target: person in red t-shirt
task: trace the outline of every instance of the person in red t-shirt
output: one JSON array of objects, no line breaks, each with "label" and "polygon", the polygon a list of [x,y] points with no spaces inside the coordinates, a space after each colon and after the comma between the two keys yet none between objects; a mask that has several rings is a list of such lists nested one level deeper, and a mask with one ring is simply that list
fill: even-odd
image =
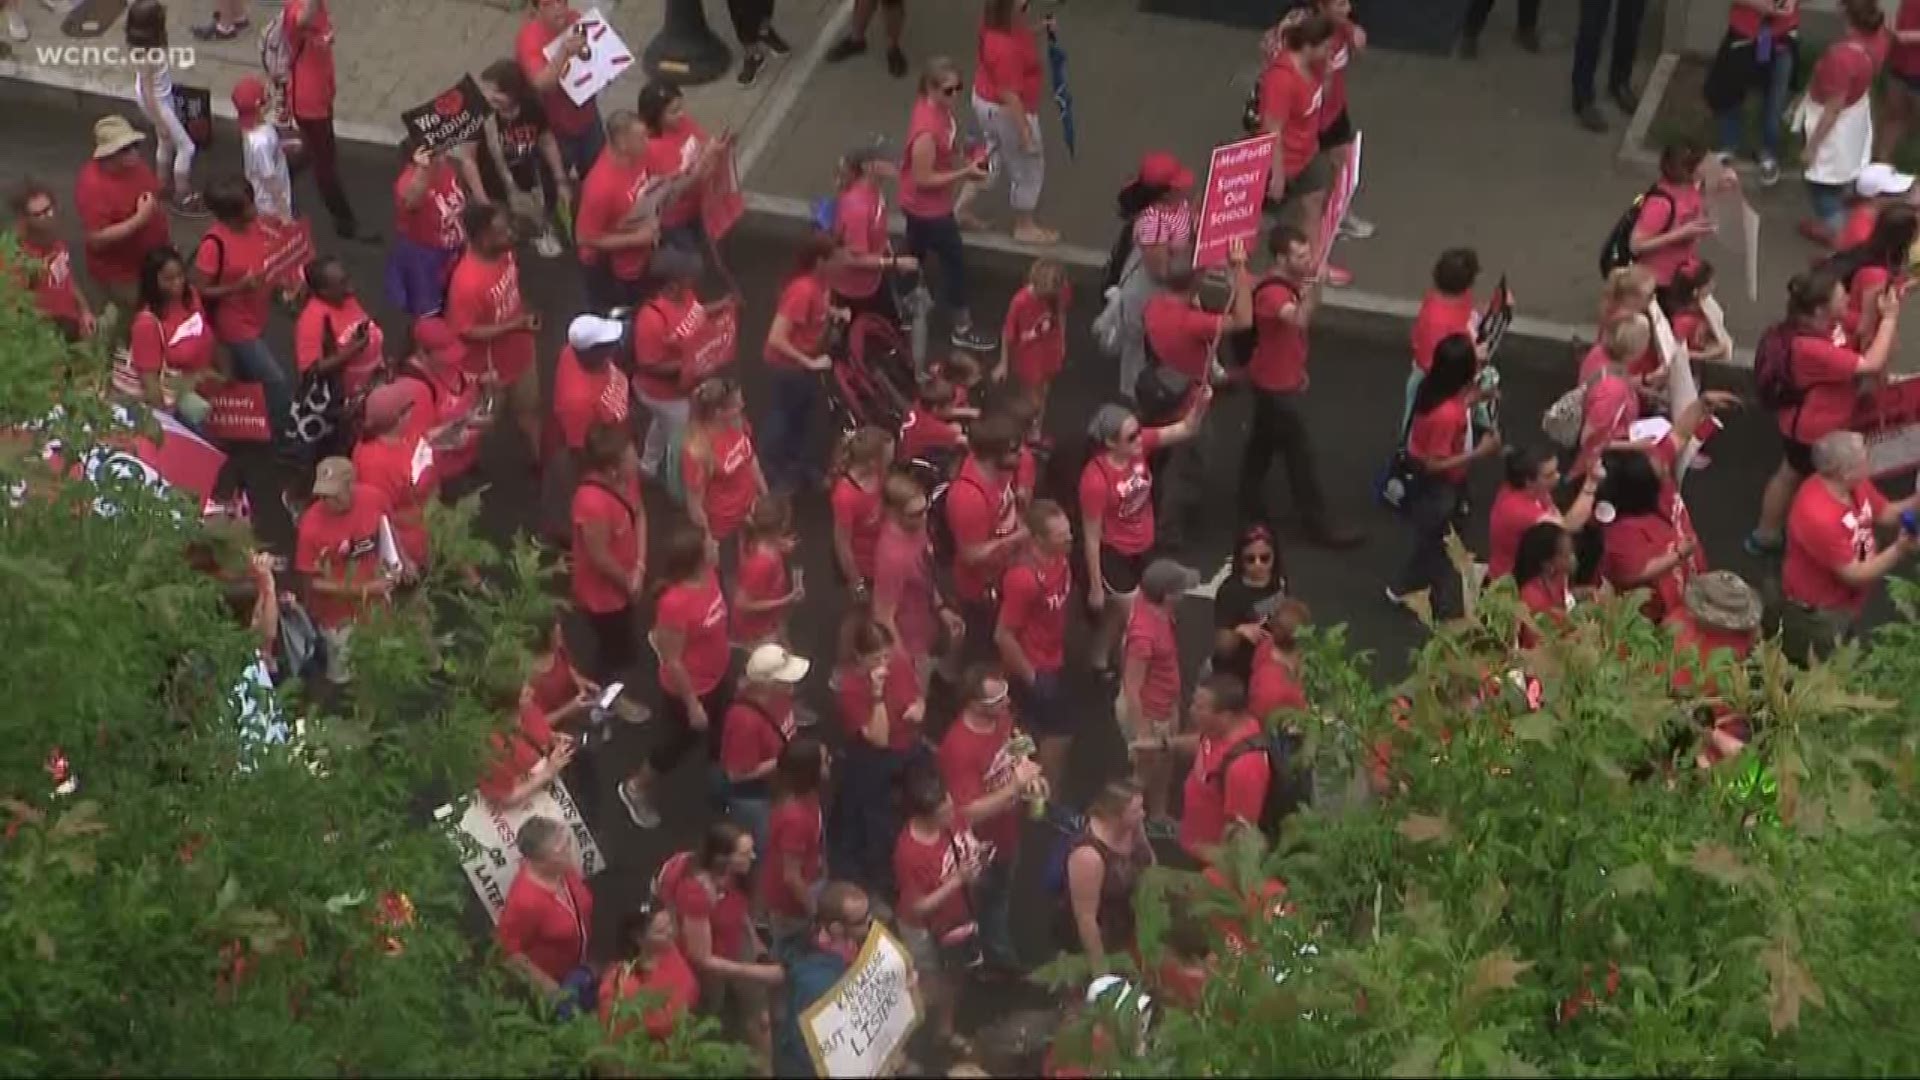
[{"label": "person in red t-shirt", "polygon": [[1258,80],[1257,100],[1262,132],[1275,135],[1274,158],[1267,189],[1267,204],[1287,223],[1299,227],[1316,253],[1333,238],[1319,237],[1327,194],[1335,179],[1335,158],[1320,149],[1327,70],[1336,45],[1337,27],[1334,20],[1315,10],[1280,28],[1282,49],[1269,62]]},{"label": "person in red t-shirt", "polygon": [[1058,503],[1041,498],[1026,512],[1030,541],[1027,551],[1013,562],[1002,579],[995,638],[999,660],[1009,675],[1014,698],[1025,727],[1038,738],[1037,755],[1043,773],[1051,783],[1065,784],[1067,752],[1075,725],[1075,713],[1063,696],[1066,621],[1073,583],[1070,556],[1073,536],[1070,520]]},{"label": "person in red t-shirt", "polygon": [[896,270],[912,273],[918,270],[917,258],[894,254],[889,231],[888,205],[881,181],[887,178],[897,179],[899,171],[882,144],[869,143],[845,152],[840,161],[839,184],[829,236],[835,241],[835,250],[827,265],[829,283],[839,304],[858,314],[873,314],[893,325],[900,320],[887,279]]},{"label": "person in red t-shirt", "polygon": [[992,593],[1012,555],[1027,538],[1027,531],[1019,516],[1013,483],[1023,436],[1006,417],[994,414],[975,423],[969,436],[969,454],[946,492],[944,510],[954,541],[953,592],[967,632],[963,655],[969,659],[991,655],[995,614]]},{"label": "person in red t-shirt", "polygon": [[1602,526],[1605,544],[1602,569],[1605,578],[1620,594],[1643,587],[1650,592],[1642,609],[1649,620],[1657,622],[1679,606],[1689,579],[1708,568],[1682,504],[1668,498],[1670,483],[1677,492],[1677,479],[1662,474],[1671,461],[1656,465],[1655,452],[1627,450],[1607,454],[1601,500],[1611,509]]},{"label": "person in red t-shirt", "polygon": [[617,788],[620,796],[636,825],[646,830],[656,827],[661,819],[649,800],[656,779],[672,772],[689,750],[703,745],[710,753],[717,750],[733,688],[727,605],[716,570],[717,548],[711,537],[691,524],[679,524],[665,538],[660,561],[663,588],[656,607],[655,624],[649,639],[659,660],[658,679],[665,708],[658,722],[659,738],[637,772]]},{"label": "person in red t-shirt", "polygon": [[[561,86],[574,61],[589,55],[588,28],[580,24],[581,14],[570,7],[567,0],[528,0],[529,17],[516,36],[514,55],[532,88],[540,94],[547,120],[559,142],[566,163],[576,177],[583,180],[595,164],[606,143],[595,98],[582,105],[574,105]],[[547,49],[555,40],[564,38],[567,42],[548,55]]]},{"label": "person in red t-shirt", "polygon": [[410,387],[416,403],[408,422],[418,436],[427,440],[435,452],[435,468],[443,485],[468,473],[477,458],[480,437],[491,423],[493,414],[480,412],[482,393],[480,381],[465,369],[466,346],[442,318],[430,315],[413,324],[411,352],[396,365],[395,381]]},{"label": "person in red t-shirt", "polygon": [[1104,673],[1111,667],[1121,628],[1126,624],[1143,571],[1156,546],[1152,461],[1161,449],[1197,435],[1212,397],[1211,386],[1203,386],[1193,408],[1176,423],[1148,428],[1130,411],[1121,405],[1102,406],[1088,427],[1090,441],[1100,450],[1090,457],[1079,481],[1078,494],[1089,607],[1098,619],[1090,652],[1093,670]]},{"label": "person in red t-shirt", "polygon": [[678,880],[668,883],[668,901],[678,919],[682,949],[701,981],[701,997],[706,1010],[739,1023],[759,1059],[765,1063],[770,1055],[770,1028],[767,991],[784,979],[782,966],[761,959],[766,951],[751,918],[750,873],[757,853],[752,835],[734,822],[723,820],[709,824],[702,844]]},{"label": "person in red t-shirt", "polygon": [[710,176],[732,155],[732,138],[729,133],[713,139],[686,110],[683,91],[674,83],[656,77],[641,88],[635,109],[646,131],[646,169],[654,180],[685,187],[680,194],[660,209],[661,242],[680,247],[684,252],[703,258],[710,250],[701,209]]},{"label": "person in red t-shirt", "polygon": [[430,545],[424,509],[436,484],[431,447],[417,435],[407,419],[415,401],[410,388],[390,382],[373,390],[365,399],[360,430],[361,439],[352,456],[359,482],[382,491],[389,509],[388,520],[407,574],[427,565]]},{"label": "person in red t-shirt", "polygon": [[774,642],[755,647],[748,655],[742,677],[723,724],[719,761],[727,783],[726,815],[750,832],[758,850],[765,847],[769,825],[771,785],[782,752],[798,733],[794,696],[812,664]]},{"label": "person in red t-shirt", "polygon": [[717,376],[698,385],[690,396],[690,420],[682,447],[680,463],[688,518],[720,545],[722,568],[731,576],[738,560],[737,532],[768,488],[745,416],[745,400],[739,385],[729,377]]},{"label": "person in red t-shirt", "polygon": [[762,428],[770,482],[775,489],[793,492],[805,486],[819,487],[820,470],[807,462],[809,428],[822,396],[823,374],[832,371],[833,359],[825,352],[830,322],[850,318],[845,308],[835,308],[827,279],[827,263],[838,245],[831,235],[813,232],[804,240],[792,274],[783,286],[762,354],[771,398]]},{"label": "person in red t-shirt", "polygon": [[1574,500],[1564,513],[1557,508],[1553,497],[1561,478],[1557,455],[1544,444],[1508,447],[1504,459],[1505,477],[1494,498],[1489,514],[1487,575],[1490,582],[1511,575],[1520,536],[1532,526],[1544,521],[1559,522],[1570,534],[1580,534],[1592,516],[1600,476],[1591,470],[1583,480]]},{"label": "person in red t-shirt", "polygon": [[1147,798],[1150,834],[1164,840],[1177,832],[1168,814],[1172,761],[1160,744],[1180,727],[1181,667],[1174,615],[1180,596],[1201,582],[1198,572],[1166,558],[1149,564],[1141,575],[1138,599],[1131,605],[1122,641],[1122,665],[1116,721],[1137,749],[1133,760]]},{"label": "person in red t-shirt", "polygon": [[1796,276],[1789,281],[1787,320],[1793,327],[1787,373],[1799,400],[1775,412],[1783,446],[1782,460],[1763,491],[1759,519],[1745,546],[1750,553],[1763,554],[1780,552],[1789,505],[1814,470],[1810,445],[1831,432],[1850,427],[1855,410],[1858,377],[1885,371],[1897,338],[1900,304],[1896,290],[1883,290],[1876,304],[1879,319],[1873,340],[1858,352],[1847,346],[1843,327],[1848,299],[1844,284],[1827,268],[1818,268]]},{"label": "person in red t-shirt", "polygon": [[739,557],[730,603],[732,615],[731,639],[738,645],[751,647],[770,642],[784,643],[789,640],[787,621],[795,606],[806,597],[799,571],[788,566],[799,539],[794,526],[791,500],[783,494],[763,495],[746,520]]},{"label": "person in red t-shirt", "polygon": [[832,864],[850,878],[887,895],[892,894],[892,852],[900,822],[895,797],[899,775],[920,749],[920,727],[927,709],[916,665],[887,627],[856,609],[841,630],[840,664],[834,676],[840,716],[846,737],[839,767],[834,819],[827,832],[833,847]]},{"label": "person in red t-shirt", "polygon": [[592,989],[592,971],[587,966],[594,897],[582,874],[573,837],[565,825],[548,817],[534,816],[521,825],[514,841],[523,861],[511,885],[495,931],[508,963],[526,977],[549,1002],[579,1006]]},{"label": "person in red t-shirt", "polygon": [[1401,423],[1403,430],[1410,418],[1413,399],[1420,383],[1432,366],[1434,351],[1440,341],[1457,334],[1475,339],[1479,316],[1474,290],[1481,268],[1477,253],[1473,248],[1447,248],[1437,257],[1431,274],[1432,286],[1424,295],[1414,321],[1411,338],[1412,366],[1407,381]]},{"label": "person in red t-shirt", "polygon": [[1700,240],[1714,234],[1716,226],[1704,205],[1701,174],[1706,157],[1704,149],[1690,140],[1682,140],[1665,145],[1659,158],[1659,179],[1643,200],[1631,232],[1630,249],[1635,262],[1653,273],[1657,287],[1669,284],[1678,268],[1695,260]]},{"label": "person in red t-shirt", "polygon": [[791,945],[809,929],[816,898],[825,881],[823,792],[829,769],[829,754],[824,744],[814,736],[802,735],[787,742],[776,759],[771,784],[773,799],[767,822],[765,845],[760,862],[756,898],[767,915],[775,955],[786,956]]},{"label": "person in red t-shirt", "polygon": [[383,334],[378,324],[371,319],[355,294],[353,282],[343,262],[335,256],[323,256],[309,263],[304,272],[309,296],[296,320],[294,338],[295,367],[302,379],[325,375],[350,399],[361,395],[386,363]]},{"label": "person in red t-shirt", "polygon": [[[1720,698],[1717,667],[1730,659],[1738,672],[1760,640],[1763,606],[1757,590],[1730,571],[1714,571],[1695,577],[1688,585],[1683,606],[1670,613],[1664,625],[1674,636],[1670,682],[1673,695],[1682,700],[1694,699],[1694,691]],[[1698,766],[1706,769],[1738,753],[1752,737],[1752,724],[1720,699],[1709,703],[1710,723],[1706,726],[1695,760]]]},{"label": "person in red t-shirt", "polygon": [[381,525],[388,511],[385,496],[379,489],[359,483],[351,460],[335,457],[320,461],[312,486],[313,499],[298,521],[294,569],[308,576],[308,608],[327,642],[328,680],[340,685],[350,679],[348,652],[354,619],[369,605],[387,598],[401,579],[382,563],[379,552]]},{"label": "person in red t-shirt", "polygon": [[1012,874],[1017,858],[1023,800],[1045,798],[1047,789],[1038,764],[1010,749],[1016,733],[1009,681],[996,665],[977,665],[964,676],[961,709],[941,740],[936,759],[940,776],[953,798],[959,820],[984,843],[992,846],[991,859],[974,884],[970,899],[986,958],[1008,972],[1022,969],[1010,930]]},{"label": "person in red t-shirt", "polygon": [[1059,262],[1050,258],[1040,258],[1029,267],[1026,283],[1011,299],[1002,329],[1000,362],[991,375],[996,383],[1010,376],[1037,397],[1039,412],[1044,415],[1050,384],[1063,370],[1067,354],[1066,315],[1072,303],[1071,287]]},{"label": "person in red t-shirt", "polygon": [[588,172],[583,173],[579,207],[574,229],[577,252],[585,275],[589,302],[598,311],[636,304],[643,294],[645,276],[661,236],[661,220],[657,214],[640,215],[638,202],[652,179],[648,166],[646,129],[634,113],[616,112],[608,123],[609,143]]},{"label": "person in red t-shirt", "polygon": [[626,425],[630,414],[629,380],[616,360],[625,337],[625,326],[620,322],[591,315],[579,315],[568,326],[568,346],[562,350],[556,362],[553,389],[553,424],[560,443],[569,455],[578,455],[583,449],[588,431],[594,424]]},{"label": "person in red t-shirt", "polygon": [[445,319],[468,345],[466,365],[471,373],[496,383],[527,442],[532,460],[539,462],[541,455],[540,387],[535,356],[535,336],[541,325],[539,314],[526,305],[522,294],[511,222],[506,210],[496,204],[475,204],[462,213],[469,246],[455,266],[449,283]]},{"label": "person in red t-shirt", "polygon": [[939,299],[947,310],[954,348],[987,353],[994,349],[993,338],[973,326],[966,275],[964,242],[957,207],[964,200],[968,184],[986,180],[990,174],[988,154],[965,145],[954,109],[966,83],[951,60],[935,56],[921,75],[907,134],[899,198],[906,225],[907,246],[924,271],[931,257],[941,264]]},{"label": "person in red t-shirt", "polygon": [[572,550],[570,558],[573,602],[585,616],[595,636],[595,674],[604,681],[614,681],[636,659],[635,606],[646,581],[647,547],[647,520],[631,433],[623,425],[595,424],[588,432],[581,461],[581,474],[571,501]]},{"label": "person in red t-shirt", "polygon": [[[1896,501],[1886,499],[1872,480],[1865,439],[1853,431],[1836,431],[1822,437],[1812,448],[1816,474],[1804,480],[1789,510],[1781,586],[1785,603],[1781,618],[1781,639],[1788,656],[1797,662],[1823,658],[1852,636],[1868,597],[1868,589],[1920,547],[1920,535],[1906,526],[1903,517],[1920,505],[1920,494]],[[1900,526],[1898,538],[1882,549],[1874,530]]]},{"label": "person in red t-shirt", "polygon": [[960,808],[935,769],[917,766],[909,770],[902,785],[907,818],[892,848],[892,867],[900,888],[896,908],[902,943],[908,951],[932,1016],[936,1046],[958,1057],[970,1056],[973,1047],[954,1033],[954,1019],[968,972],[981,958],[981,932],[970,893],[990,869],[996,854],[992,845],[974,837]]},{"label": "person in red t-shirt", "polygon": [[679,465],[665,460],[668,447],[684,443],[689,416],[688,392],[705,377],[700,351],[710,340],[715,321],[737,306],[739,298],[730,296],[704,304],[694,290],[702,272],[702,261],[675,246],[661,248],[652,259],[651,276],[660,282],[659,291],[638,309],[633,321],[634,395],[650,415],[642,456],[642,469],[650,477],[658,475],[658,468]]},{"label": "person in red t-shirt", "polygon": [[870,612],[873,619],[886,627],[907,654],[914,657],[922,681],[935,663],[951,666],[965,633],[965,625],[942,591],[935,572],[928,523],[930,504],[925,485],[912,471],[897,469],[888,475],[883,486],[883,520],[874,546]]},{"label": "person in red t-shirt", "polygon": [[553,718],[540,705],[530,685],[505,689],[496,703],[499,708],[515,707],[517,717],[511,730],[495,732],[490,738],[492,758],[478,785],[478,791],[495,812],[509,811],[525,806],[529,799],[555,781],[573,760],[580,745],[573,736],[554,731]]},{"label": "person in red t-shirt", "polygon": [[1277,604],[1261,628],[1255,642],[1247,680],[1248,712],[1265,723],[1282,711],[1306,711],[1309,707],[1300,679],[1303,663],[1299,642],[1300,631],[1311,622],[1311,611],[1303,601],[1288,599]]},{"label": "person in red t-shirt", "polygon": [[1634,367],[1638,359],[1647,355],[1653,339],[1650,319],[1629,317],[1603,327],[1598,346],[1583,359],[1578,375],[1579,385],[1584,388],[1580,434],[1569,474],[1584,479],[1598,464],[1603,452],[1632,447],[1631,429],[1641,414],[1641,394],[1666,383],[1665,365],[1643,375]]},{"label": "person in red t-shirt", "polygon": [[292,68],[286,94],[292,116],[299,129],[313,175],[340,238],[376,241],[375,235],[360,235],[356,217],[340,179],[334,119],[336,76],[333,51],[335,36],[327,0],[288,0],[280,22],[292,55]]},{"label": "person in red t-shirt", "polygon": [[1269,785],[1281,780],[1272,776],[1270,760],[1262,745],[1263,721],[1247,712],[1247,685],[1234,675],[1215,672],[1194,693],[1189,709],[1194,732],[1176,736],[1164,732],[1155,740],[1132,742],[1134,753],[1146,752],[1191,754],[1193,761],[1183,785],[1183,803],[1178,838],[1182,850],[1203,864],[1213,864],[1218,850],[1236,828],[1259,828]]},{"label": "person in red t-shirt", "polygon": [[[1350,114],[1347,75],[1351,63],[1370,48],[1367,32],[1353,18],[1353,0],[1317,0],[1319,12],[1335,24],[1335,34],[1328,60],[1323,103],[1321,108],[1319,146],[1321,152],[1332,155],[1332,166],[1336,172],[1346,167],[1358,139],[1358,130]],[[1375,230],[1373,224],[1362,218],[1349,207],[1339,224],[1339,234],[1358,240],[1370,239]],[[1330,268],[1328,276],[1348,280],[1346,272]]]},{"label": "person in red t-shirt", "polygon": [[445,305],[450,275],[467,241],[462,217],[469,202],[461,181],[461,172],[470,174],[469,183],[479,183],[478,167],[471,142],[437,151],[415,146],[394,185],[395,235],[390,245],[385,274],[386,296],[395,307],[415,318],[440,313]]},{"label": "person in red t-shirt", "polygon": [[1848,310],[1845,323],[1850,341],[1857,346],[1872,341],[1878,329],[1878,296],[1889,288],[1903,293],[1908,284],[1909,253],[1920,235],[1920,218],[1910,204],[1887,208],[1876,215],[1871,232],[1860,244],[1844,250],[1834,263],[1851,268],[1851,276],[1844,282],[1848,295]]},{"label": "person in red t-shirt", "polygon": [[[1555,521],[1542,521],[1530,527],[1522,534],[1516,551],[1513,575],[1523,607],[1534,617],[1534,625],[1543,629],[1562,629],[1575,602],[1571,581],[1575,560],[1573,537]],[[1518,635],[1519,648],[1533,649],[1540,643],[1539,634],[1523,624]]]},{"label": "person in red t-shirt", "polygon": [[170,242],[168,212],[160,196],[160,182],[137,148],[146,137],[121,116],[102,117],[94,126],[95,147],[91,159],[82,165],[75,182],[74,205],[83,228],[88,271],[110,299],[124,310],[133,307],[140,270],[147,253]]},{"label": "person in red t-shirt", "polygon": [[1331,522],[1315,465],[1313,443],[1305,419],[1309,330],[1320,299],[1320,284],[1315,275],[1316,257],[1304,234],[1286,225],[1271,231],[1268,243],[1274,267],[1250,289],[1255,345],[1242,373],[1252,389],[1252,428],[1244,448],[1237,498],[1244,521],[1271,520],[1265,489],[1269,467],[1276,455],[1284,458],[1296,512],[1304,519],[1310,542],[1330,549],[1349,549],[1363,543],[1363,535]]},{"label": "person in red t-shirt", "polygon": [[170,245],[148,252],[141,276],[138,307],[133,310],[129,331],[129,365],[138,378],[140,397],[152,407],[180,410],[188,407],[180,405],[166,380],[179,375],[202,374],[195,387],[219,380],[216,364],[216,341],[203,304],[190,282],[183,259]]},{"label": "person in red t-shirt", "polygon": [[14,190],[9,201],[15,223],[15,237],[23,257],[18,276],[33,295],[37,311],[55,324],[69,341],[79,341],[92,335],[96,321],[90,304],[75,283],[69,250],[58,229],[56,200],[51,190],[35,182],[26,182]]},{"label": "person in red t-shirt", "polygon": [[651,1039],[664,1042],[700,999],[698,979],[678,944],[677,924],[670,908],[665,903],[644,902],[624,916],[617,940],[620,956],[603,973],[598,992],[597,1013],[611,1040],[631,1038],[637,1027]]},{"label": "person in red t-shirt", "polygon": [[[1045,175],[1044,141],[1040,120],[1043,80],[1040,54],[1035,32],[1025,19],[1026,0],[986,0],[979,31],[972,106],[986,138],[995,174],[1005,171],[1009,179],[1009,201],[1015,221],[1011,236],[1016,242],[1044,247],[1059,242],[1059,232],[1040,226],[1035,217]],[[1055,21],[1050,14],[1042,20],[1043,29],[1052,30]]]},{"label": "person in red t-shirt", "polygon": [[270,414],[277,430],[289,417],[294,383],[286,367],[279,361],[264,338],[272,304],[272,287],[266,275],[268,252],[266,237],[259,226],[251,186],[243,179],[229,176],[216,180],[205,187],[204,199],[216,221],[196,248],[192,267],[198,292],[209,307],[214,335],[228,350],[237,376],[263,385]]},{"label": "person in red t-shirt", "polygon": [[836,475],[830,496],[833,520],[833,546],[835,566],[857,601],[866,599],[875,571],[875,551],[882,523],[882,490],[888,466],[894,457],[894,436],[882,429],[867,427],[855,430],[840,441],[833,470]]},{"label": "person in red t-shirt", "polygon": [[1771,187],[1780,179],[1781,132],[1794,74],[1800,62],[1798,0],[1733,0],[1728,13],[1728,26],[1715,57],[1717,78],[1708,80],[1706,102],[1715,112],[1719,154],[1729,160],[1743,152],[1746,142],[1746,100],[1754,89],[1761,89],[1759,170],[1761,185]]},{"label": "person in red t-shirt", "polygon": [[1832,43],[1816,62],[1807,90],[1792,118],[1794,129],[1806,133],[1801,154],[1812,217],[1800,225],[1801,235],[1823,246],[1831,245],[1844,224],[1848,194],[1868,163],[1873,149],[1873,86],[1893,40],[1884,30],[1885,16],[1879,0],[1842,0],[1840,6],[1846,32]]},{"label": "person in red t-shirt", "polygon": [[1404,449],[1418,474],[1404,512],[1412,542],[1408,557],[1386,592],[1393,603],[1404,603],[1407,596],[1424,589],[1436,620],[1457,618],[1463,610],[1460,574],[1453,568],[1444,542],[1453,529],[1471,465],[1500,453],[1501,441],[1497,432],[1484,432],[1473,442],[1470,408],[1478,396],[1474,378],[1477,359],[1474,344],[1465,334],[1444,339],[1436,349],[1433,365],[1416,392],[1412,420],[1407,432]]}]

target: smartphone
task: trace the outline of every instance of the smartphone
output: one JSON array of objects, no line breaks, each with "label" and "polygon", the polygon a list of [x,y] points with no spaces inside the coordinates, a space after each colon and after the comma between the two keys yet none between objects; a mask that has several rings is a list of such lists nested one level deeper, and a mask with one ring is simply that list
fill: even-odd
[{"label": "smartphone", "polygon": [[607,685],[603,690],[597,702],[598,708],[602,710],[610,709],[624,690],[624,683],[616,681]]}]

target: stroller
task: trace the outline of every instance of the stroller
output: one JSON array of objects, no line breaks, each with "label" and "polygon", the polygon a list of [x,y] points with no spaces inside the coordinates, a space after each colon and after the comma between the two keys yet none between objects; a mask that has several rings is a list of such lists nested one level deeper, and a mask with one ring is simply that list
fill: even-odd
[{"label": "stroller", "polygon": [[832,371],[821,376],[828,382],[828,397],[835,421],[844,433],[866,425],[898,432],[915,398],[918,375],[924,361],[927,313],[933,304],[924,287],[916,283],[906,290],[888,284],[895,289],[895,308],[902,316],[898,324],[873,313],[858,314],[848,323],[838,325],[827,343],[828,354],[834,361]]}]

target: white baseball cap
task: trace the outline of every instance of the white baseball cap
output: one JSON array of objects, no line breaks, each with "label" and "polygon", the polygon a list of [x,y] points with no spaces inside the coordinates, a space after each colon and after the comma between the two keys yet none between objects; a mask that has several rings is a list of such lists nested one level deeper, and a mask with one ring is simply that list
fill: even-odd
[{"label": "white baseball cap", "polygon": [[1863,197],[1873,197],[1905,194],[1913,187],[1916,177],[1912,174],[1902,173],[1889,164],[1873,163],[1865,167],[1856,183],[1857,193]]},{"label": "white baseball cap", "polygon": [[620,340],[624,333],[623,323],[591,314],[578,315],[569,325],[568,342],[574,350],[584,350],[612,344]]},{"label": "white baseball cap", "polygon": [[811,661],[793,654],[779,644],[769,643],[756,647],[749,656],[745,671],[746,677],[751,681],[795,684],[804,679],[811,667]]}]

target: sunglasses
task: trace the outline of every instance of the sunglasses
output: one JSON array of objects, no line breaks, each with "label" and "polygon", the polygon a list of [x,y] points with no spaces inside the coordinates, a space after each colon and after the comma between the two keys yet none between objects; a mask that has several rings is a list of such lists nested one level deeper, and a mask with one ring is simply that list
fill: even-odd
[{"label": "sunglasses", "polygon": [[1263,553],[1248,553],[1243,556],[1243,561],[1251,565],[1265,565],[1274,562],[1274,555],[1270,552]]}]

